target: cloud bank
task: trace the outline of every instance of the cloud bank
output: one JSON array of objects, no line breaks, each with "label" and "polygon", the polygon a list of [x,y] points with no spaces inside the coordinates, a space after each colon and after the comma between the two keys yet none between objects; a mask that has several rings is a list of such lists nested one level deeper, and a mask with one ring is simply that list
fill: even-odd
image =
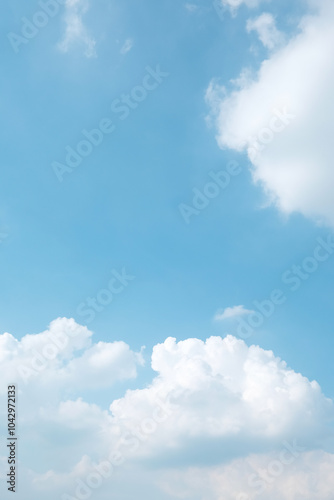
[{"label": "cloud bank", "polygon": [[[117,385],[134,377],[143,362],[141,353],[135,353],[123,342],[92,342],[92,332],[72,320],[64,318],[53,321],[48,330],[40,334],[24,336],[20,341],[8,333],[0,336],[1,380],[17,376],[20,402],[20,434],[25,437],[20,448],[20,490],[16,497],[21,500],[28,494],[38,499],[46,498],[69,500],[87,498],[98,488],[98,498],[105,500],[115,493],[120,499],[129,500],[139,490],[149,499],[159,498],[230,499],[249,500],[267,494],[273,499],[290,500],[291,483],[296,494],[302,492],[303,498],[325,500],[327,492],[331,491],[333,456],[330,449],[331,427],[334,417],[333,402],[323,395],[318,384],[293,371],[270,351],[266,351],[257,346],[249,346],[233,337],[210,337],[205,341],[193,338],[178,342],[172,337],[153,347],[151,365],[155,374],[151,382],[138,389],[129,389],[117,396]],[[20,381],[19,367],[37,353],[45,353],[52,337],[65,345],[45,367],[25,384]],[[313,476],[304,481],[311,465]],[[278,469],[280,480],[277,484],[275,473]],[[262,479],[264,469],[269,479]],[[321,482],[316,482],[318,471]],[[5,465],[4,455],[0,460]]]}]

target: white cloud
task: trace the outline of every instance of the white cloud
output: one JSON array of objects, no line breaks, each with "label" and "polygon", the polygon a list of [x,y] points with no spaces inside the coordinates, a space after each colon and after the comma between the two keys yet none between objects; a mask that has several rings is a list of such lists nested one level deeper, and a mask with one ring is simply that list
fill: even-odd
[{"label": "white cloud", "polygon": [[214,320],[218,321],[222,321],[223,320],[242,316],[250,314],[251,314],[255,311],[246,309],[243,305],[237,305],[239,306],[228,307],[224,310],[220,310],[215,314],[214,319]]},{"label": "white cloud", "polygon": [[208,460],[206,453],[211,455],[210,460],[217,462],[260,450],[267,447],[274,447],[284,439],[300,438],[309,445],[322,435],[326,418],[334,416],[332,402],[324,398],[317,383],[308,380],[290,369],[270,352],[255,346],[247,347],[243,341],[228,336],[224,339],[212,337],[205,342],[197,339],[190,339],[177,343],[171,338],[153,348],[152,368],[159,373],[149,388],[141,391],[128,391],[124,398],[113,402],[110,408],[116,421],[123,419],[130,428],[153,411],[155,394],[168,394],[172,412],[162,429],[152,439],[152,456],[164,462],[179,460],[200,462]]},{"label": "white cloud", "polygon": [[222,466],[198,468],[194,467],[179,471],[175,470],[160,474],[159,479],[163,490],[172,498],[178,498],[214,500],[288,500],[299,498],[306,500],[329,500],[333,499],[334,477],[333,473],[334,461],[334,454],[318,451],[299,453],[297,450],[295,458],[291,455],[286,454],[286,461],[293,461],[289,464],[285,464],[279,461],[280,452],[267,454],[251,455],[245,459],[238,459]]},{"label": "white cloud", "polygon": [[130,51],[132,49],[134,41],[130,38],[128,38],[124,43],[120,50],[120,52],[123,56],[124,55]]},{"label": "white cloud", "polygon": [[133,353],[130,349],[128,345],[120,341],[111,343],[100,342],[88,349],[79,357],[74,359],[64,368],[63,373],[65,379],[69,379],[76,387],[81,387],[86,389],[107,387],[119,380],[124,380],[137,377],[137,366],[144,363],[140,353]]},{"label": "white cloud", "polygon": [[[280,452],[258,454],[233,460],[228,463],[216,466],[176,466],[165,469],[154,468],[154,470],[136,465],[124,464],[120,467],[115,467],[110,478],[101,480],[101,485],[97,490],[92,488],[86,490],[101,500],[109,500],[112,495],[121,500],[131,500],[140,490],[140,497],[149,500],[161,499],[166,500],[181,498],[187,500],[269,500],[291,500],[295,498],[306,500],[332,500],[334,484],[333,468],[334,464],[334,454],[318,451],[300,453],[292,463],[277,467]],[[29,480],[33,479],[33,488],[29,487],[24,492],[26,496],[17,494],[18,500],[29,497],[27,490],[37,498],[42,500],[47,495],[52,500],[69,498],[60,496],[67,492],[72,500],[79,480],[83,494],[82,484],[87,484],[87,478],[98,470],[102,470],[102,464],[91,460],[89,456],[85,455],[69,473],[57,473],[51,470],[44,474],[30,473]],[[287,454],[287,461],[292,456]],[[268,471],[274,471],[274,475]]]},{"label": "white cloud", "polygon": [[89,7],[89,0],[66,0],[65,9],[65,21],[66,27],[64,36],[59,45],[60,50],[67,53],[73,44],[79,44],[85,46],[84,53],[87,58],[96,57],[96,52],[95,48],[96,42],[94,38],[89,34],[83,22],[83,16],[87,11]]},{"label": "white cloud", "polygon": [[44,409],[41,413],[41,418],[48,419],[49,421],[53,421],[60,425],[64,425],[73,430],[83,429],[87,430],[95,426],[98,421],[100,426],[105,425],[111,422],[111,418],[108,412],[100,409],[100,407],[94,404],[89,404],[83,401],[81,397],[78,400],[61,402],[58,407],[55,413],[50,411],[49,409]]},{"label": "white cloud", "polygon": [[25,335],[20,341],[7,332],[0,336],[0,378],[4,381],[12,382],[16,381],[19,385],[26,386],[25,393],[29,385],[34,387],[30,390],[39,390],[47,393],[54,387],[58,388],[71,387],[72,392],[83,388],[87,389],[105,387],[109,387],[117,381],[136,377],[137,371],[137,366],[143,363],[142,353],[135,353],[130,350],[128,345],[121,341],[111,343],[101,342],[92,345],[92,332],[85,327],[78,324],[72,319],[59,318],[51,322],[49,329],[39,334],[31,335]]},{"label": "white cloud", "polygon": [[238,8],[243,4],[250,8],[253,8],[258,6],[263,0],[221,0],[222,4],[229,7],[233,10],[234,10]]},{"label": "white cloud", "polygon": [[273,49],[284,42],[284,37],[282,33],[277,29],[274,17],[268,13],[263,13],[262,15],[254,19],[249,19],[247,23],[247,32],[256,31],[262,44],[269,49]]},{"label": "white cloud", "polygon": [[334,32],[332,28],[334,19],[334,6],[332,2],[320,2],[321,11],[314,15],[305,17],[300,24],[301,32],[263,63],[256,77],[247,76],[240,79],[234,91],[230,92],[212,83],[207,92],[207,99],[211,103],[218,131],[217,138],[220,147],[246,151],[253,165],[253,179],[263,185],[270,199],[285,213],[299,212],[318,221],[334,225],[334,198],[332,192],[334,181],[334,169],[332,163],[332,142],[331,131],[334,125],[334,102],[332,98],[334,82],[334,61],[332,51],[334,40]]},{"label": "white cloud", "polygon": [[[50,324],[48,330],[36,335],[26,335],[19,340],[7,333],[0,335],[0,398],[4,399],[7,392],[7,384],[16,384],[20,403],[20,431],[25,437],[25,449],[19,449],[22,462],[29,453],[29,446],[38,449],[43,456],[47,453],[49,467],[72,467],[72,460],[80,460],[88,449],[91,456],[99,458],[101,454],[110,444],[106,436],[112,434],[110,430],[112,425],[110,412],[91,402],[88,403],[82,399],[83,395],[94,398],[108,391],[107,402],[113,397],[110,391],[117,384],[136,377],[138,367],[143,364],[142,354],[131,351],[128,345],[121,341],[92,343],[92,332],[85,327],[78,324],[72,319],[59,318]],[[43,466],[38,453],[31,455],[26,466],[39,469]],[[0,430],[4,436],[5,417],[4,412],[5,407],[3,403],[0,407]]]},{"label": "white cloud", "polygon": [[259,6],[262,1],[269,1],[267,0],[213,0],[213,6],[222,21],[225,17],[226,12],[229,12],[233,17],[237,14],[237,10],[238,10],[240,6],[244,5],[249,8],[254,8]]},{"label": "white cloud", "polygon": [[[27,360],[32,347],[41,352],[50,340],[50,331],[59,338],[72,335],[71,344],[30,384],[19,387],[20,409],[20,434],[23,438],[20,447],[20,491],[17,495],[18,500],[32,497],[41,500],[47,496],[50,500],[75,498],[75,490],[104,464],[115,462],[112,480],[102,479],[97,495],[102,500],[107,500],[114,492],[120,500],[130,500],[138,490],[149,500],[174,498],[218,500],[235,500],[238,492],[246,493],[250,499],[268,500],[266,496],[255,496],[256,490],[248,484],[248,475],[266,467],[280,452],[285,441],[296,442],[304,448],[300,461],[283,470],[281,481],[269,485],[267,493],[274,500],[290,500],[291,484],[304,485],[301,490],[294,486],[293,492],[308,500],[327,500],[332,487],[331,475],[333,455],[315,451],[322,446],[329,434],[328,423],[333,422],[333,403],[322,395],[319,385],[296,373],[272,353],[229,336],[225,338],[212,337],[204,341],[194,338],[179,342],[171,338],[153,348],[152,367],[156,374],[152,382],[140,389],[130,390],[117,396],[109,390],[104,395],[102,408],[100,391],[111,386],[115,381],[134,376],[141,357],[122,342],[92,344],[90,331],[71,320],[58,319],[42,334],[26,336],[19,341],[9,334],[0,335],[0,378],[6,381],[6,369],[13,375],[16,367]],[[98,391],[89,395],[90,401],[85,401],[82,396],[89,387]],[[307,466],[312,467],[312,477],[306,478]],[[318,472],[322,482],[315,486]]]}]

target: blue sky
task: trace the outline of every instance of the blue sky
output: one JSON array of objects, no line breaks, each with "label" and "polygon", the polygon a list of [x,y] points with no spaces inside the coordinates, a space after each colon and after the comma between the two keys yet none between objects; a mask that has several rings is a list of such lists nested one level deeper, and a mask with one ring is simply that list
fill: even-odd
[{"label": "blue sky", "polygon": [[[118,398],[125,388],[144,384],[153,377],[149,367],[152,348],[170,336],[180,340],[237,334],[238,318],[228,321],[214,321],[215,312],[240,305],[255,311],[254,301],[266,300],[275,288],[283,289],[287,299],[246,341],[247,346],[254,344],[271,351],[309,379],[318,381],[326,397],[333,397],[332,335],[334,255],[323,263],[294,293],[282,282],[282,274],[312,255],[319,237],[326,239],[332,232],[333,222],[328,212],[333,206],[317,204],[302,178],[297,180],[290,197],[291,181],[284,195],[263,165],[279,158],[284,146],[270,144],[256,164],[249,158],[243,129],[252,130],[254,117],[244,124],[236,104],[265,77],[258,72],[267,59],[269,68],[303,31],[301,20],[305,14],[315,14],[310,1],[259,2],[255,9],[244,5],[234,11],[225,6],[220,17],[210,1],[177,2],[162,0],[128,1],[77,2],[81,31],[66,40],[66,30],[76,12],[70,1],[28,42],[14,51],[7,33],[21,33],[23,16],[30,20],[40,9],[39,2],[6,1],[1,22],[2,43],[1,112],[3,118],[0,199],[0,232],[8,234],[1,243],[0,330],[21,339],[26,335],[41,332],[57,317],[70,318],[94,331],[94,341],[112,342],[122,340],[137,352],[145,345],[146,368],[139,368],[138,379],[114,389]],[[115,128],[71,173],[65,173],[60,183],[51,165],[65,161],[67,145],[74,149],[84,138],[82,131],[96,129],[104,117],[112,120]],[[225,171],[229,162],[236,161],[242,171],[187,224],[180,213],[179,204],[191,205],[195,188],[203,192],[212,172]],[[106,288],[114,272],[123,270],[136,278],[88,323],[77,307]],[[149,68],[168,74],[124,120],[111,109],[112,103],[141,84]],[[265,12],[272,16],[284,42],[271,53],[258,39],[260,31],[244,29],[248,20],[257,18]],[[221,92],[214,114],[208,91],[211,81]],[[296,159],[293,146],[298,141],[286,131],[286,152]],[[96,390],[96,396],[87,395],[87,400],[107,407],[107,399]],[[317,189],[317,199],[326,199],[326,187]],[[331,76],[327,76],[315,87],[320,93]],[[232,142],[239,132],[242,148]],[[332,179],[320,170],[326,186]],[[276,196],[272,204],[268,191]],[[259,102],[259,121],[263,111]],[[248,72],[238,81],[246,67]],[[260,180],[256,184],[251,173]]]},{"label": "blue sky", "polygon": [[[106,1],[89,10],[85,18],[86,28],[96,36],[97,57],[85,58],[81,44],[65,54],[56,49],[64,24],[60,13],[15,55],[9,41],[3,43],[2,114],[4,118],[1,196],[1,224],[8,237],[2,244],[1,330],[21,335],[41,331],[54,317],[63,316],[83,320],[76,312],[77,306],[88,296],[95,295],[109,281],[112,269],[125,268],[136,277],[130,288],[99,314],[90,326],[102,340],[121,338],[137,347],[144,344],[150,347],[170,334],[182,339],[192,335],[202,338],[212,333],[226,333],[221,326],[211,324],[215,309],[241,303],[250,307],[253,300],[262,299],[279,283],[281,274],[312,248],[317,236],[328,232],[297,216],[283,217],[273,208],[261,208],[264,202],[263,191],[252,184],[247,157],[217,147],[213,131],[204,120],[209,110],[203,96],[212,77],[218,77],[227,86],[245,65],[257,70],[260,57],[250,51],[251,43],[262,56],[263,49],[254,35],[245,33],[244,24],[249,12],[244,7],[234,19],[228,12],[222,21],[211,4],[199,1],[199,11],[189,12],[183,3],[147,2],[139,5],[124,1],[120,7]],[[277,313],[255,336],[254,341],[294,363],[306,374],[327,384],[332,344],[330,333],[333,307],[329,300],[334,262],[329,261]],[[52,161],[63,161],[67,144],[73,147],[82,139],[80,130],[95,128],[102,118],[114,116],[118,122],[116,131],[105,139],[75,171],[59,183],[51,167]],[[239,162],[243,172],[187,226],[180,215],[177,205],[191,202],[193,187],[202,188],[209,181],[208,172],[222,170],[231,159]],[[112,101],[142,82],[148,64],[170,74],[122,123],[110,109]],[[37,6],[11,2],[2,21],[2,31],[20,32],[20,15],[32,19]],[[282,25],[294,31],[301,2],[271,7]],[[126,55],[120,54],[120,48],[129,37],[133,40],[133,47]],[[310,353],[309,339],[319,339]]]}]

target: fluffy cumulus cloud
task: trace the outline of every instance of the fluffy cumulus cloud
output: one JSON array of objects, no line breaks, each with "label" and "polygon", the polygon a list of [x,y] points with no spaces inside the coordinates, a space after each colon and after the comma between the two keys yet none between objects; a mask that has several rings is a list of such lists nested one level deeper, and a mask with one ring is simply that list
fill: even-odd
[{"label": "fluffy cumulus cloud", "polygon": [[[75,463],[79,463],[87,451],[92,459],[98,459],[108,447],[107,436],[112,434],[113,424],[110,412],[93,402],[86,402],[81,395],[90,395],[94,401],[96,394],[108,394],[107,402],[114,387],[137,376],[138,367],[143,365],[142,353],[134,352],[122,341],[93,343],[93,333],[84,326],[79,325],[73,319],[59,318],[50,324],[48,329],[42,333],[25,335],[19,340],[9,333],[0,334],[0,397],[1,401],[0,420],[1,435],[6,435],[6,426],[5,401],[8,384],[16,383],[19,403],[18,424],[20,428],[20,435],[24,436],[24,445],[20,449],[21,470],[24,487],[29,487],[32,497],[39,483],[37,471],[44,470],[42,477],[53,478],[52,469],[64,471],[65,478]],[[0,468],[0,480],[7,466]],[[22,488],[22,498],[26,498],[26,488]]]},{"label": "fluffy cumulus cloud", "polygon": [[59,44],[60,50],[67,53],[74,44],[79,44],[83,46],[86,57],[96,57],[96,52],[95,47],[96,43],[95,39],[90,35],[83,21],[83,17],[89,7],[89,0],[66,0],[65,7],[65,32],[63,37]]},{"label": "fluffy cumulus cloud", "polygon": [[334,225],[334,198],[331,193],[334,180],[334,171],[332,163],[332,144],[331,133],[334,123],[334,103],[332,97],[332,91],[334,83],[334,60],[332,56],[332,48],[334,41],[334,32],[332,28],[334,19],[334,5],[332,1],[322,0],[316,5],[312,2],[313,8],[318,8],[317,12],[302,18],[299,32],[263,62],[257,74],[253,76],[250,72],[244,71],[236,81],[234,90],[229,91],[212,82],[207,91],[207,96],[217,128],[217,139],[220,147],[246,152],[252,164],[254,180],[262,184],[270,200],[286,213],[299,212],[320,222]]},{"label": "fluffy cumulus cloud", "polygon": [[109,387],[116,381],[135,377],[137,372],[137,366],[143,362],[141,354],[132,352],[127,344],[118,341],[110,343],[100,342],[93,344],[92,339],[92,332],[85,327],[78,324],[72,319],[58,318],[52,322],[47,330],[41,333],[32,335],[25,335],[20,341],[7,332],[0,336],[0,378],[5,382],[9,383],[14,381],[23,386],[38,386],[40,391],[44,387],[47,392],[49,387],[71,387],[73,391],[83,388]]},{"label": "fluffy cumulus cloud", "polygon": [[[322,394],[318,384],[295,372],[272,353],[232,337],[212,337],[206,340],[189,339],[177,343],[173,337],[153,347],[152,358],[153,380],[140,389],[129,389],[118,396],[111,387],[117,382],[135,376],[137,367],[142,361],[141,353],[135,353],[124,343],[92,343],[90,331],[71,320],[58,319],[42,334],[27,336],[18,341],[8,333],[0,337],[1,372],[2,380],[7,369],[13,374],[19,365],[27,362],[31,348],[41,353],[50,340],[50,333],[59,340],[71,336],[62,353],[27,384],[19,384],[20,410],[20,432],[24,439],[20,448],[20,490],[16,496],[20,500],[27,497],[69,500],[88,498],[94,494],[102,500],[114,495],[121,500],[130,500],[138,490],[147,500],[178,498],[216,500],[250,500],[254,498],[290,500],[293,485],[295,495],[300,494],[307,500],[326,500],[332,487],[333,456],[329,451],[317,451],[326,440],[330,443],[330,424],[333,420],[333,403]],[[41,379],[47,381],[44,390]]]},{"label": "fluffy cumulus cloud", "polygon": [[[147,416],[153,415],[157,406],[156,395],[168,400],[170,415],[163,427],[159,428],[151,442],[150,449],[155,464],[191,463],[222,462],[234,456],[240,456],[278,446],[285,439],[302,439],[304,443],[311,447],[324,437],[324,423],[333,416],[333,403],[322,395],[319,385],[294,372],[272,353],[255,346],[247,347],[244,342],[229,336],[224,339],[212,336],[206,342],[196,339],[190,339],[177,343],[172,337],[153,348],[152,368],[159,373],[149,388],[139,391],[130,391],[122,398],[113,402],[110,408],[115,420],[119,422],[123,419],[130,429]],[[148,447],[142,452],[148,454]]]}]

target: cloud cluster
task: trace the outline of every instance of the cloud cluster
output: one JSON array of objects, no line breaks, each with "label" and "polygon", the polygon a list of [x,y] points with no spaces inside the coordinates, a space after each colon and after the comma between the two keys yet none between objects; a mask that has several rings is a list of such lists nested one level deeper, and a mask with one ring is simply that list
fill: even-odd
[{"label": "cloud cluster", "polygon": [[324,423],[334,416],[332,402],[322,395],[319,385],[294,372],[272,353],[255,346],[249,347],[242,341],[230,336],[225,338],[211,337],[205,342],[198,339],[189,339],[177,343],[173,337],[154,347],[152,357],[152,368],[159,373],[150,386],[143,390],[130,391],[122,398],[113,402],[110,407],[115,422],[125,421],[128,429],[153,412],[155,394],[167,395],[171,408],[171,414],[161,430],[156,433],[150,445],[155,464],[192,463],[222,462],[233,457],[276,447],[285,439],[302,439],[305,445],[312,447],[324,437]]},{"label": "cloud cluster", "polygon": [[[270,200],[286,213],[299,212],[320,222],[334,225],[334,199],[332,195],[332,188],[334,181],[334,170],[332,164],[332,144],[331,133],[334,123],[334,105],[332,97],[332,91],[334,83],[334,60],[332,56],[334,8],[333,2],[325,0],[318,3],[318,12],[303,18],[300,24],[300,32],[263,62],[255,77],[244,71],[236,82],[236,88],[230,92],[212,82],[207,92],[207,99],[211,106],[217,129],[217,139],[220,147],[247,152],[252,164],[253,180],[262,184]],[[266,39],[267,46],[270,39]]]},{"label": "cloud cluster", "polygon": [[[79,325],[73,319],[59,318],[51,322],[48,329],[42,333],[24,336],[19,340],[9,333],[0,334],[0,397],[2,402],[0,412],[0,428],[2,435],[6,434],[5,400],[7,392],[7,385],[15,383],[17,387],[19,406],[18,420],[21,434],[24,438],[25,446],[20,448],[20,457],[26,468],[41,470],[46,462],[49,468],[65,467],[69,470],[87,453],[97,458],[109,447],[109,441],[105,439],[112,427],[111,413],[95,403],[96,393],[103,399],[107,396],[100,396],[108,392],[107,400],[113,396],[111,391],[117,384],[136,377],[138,369],[144,362],[142,354],[132,351],[127,344],[121,341],[94,343],[92,339],[93,333],[84,326]],[[37,449],[37,453],[30,454],[30,449]],[[86,402],[83,398],[92,398],[92,402]]]},{"label": "cloud cluster", "polygon": [[[39,498],[79,499],[81,493],[92,494],[95,484],[99,484],[99,498],[106,500],[114,491],[121,499],[128,500],[139,490],[145,492],[145,498],[180,498],[235,499],[236,492],[249,495],[238,500],[252,500],[258,493],[248,477],[257,473],[266,463],[284,456],[281,487],[272,491],[281,493],[281,499],[289,500],[288,487],[293,478],[303,477],[305,464],[316,462],[315,471],[323,467],[323,489],[332,486],[326,474],[334,458],[324,452],[318,456],[316,452],[330,434],[328,423],[333,421],[333,403],[323,395],[318,384],[293,371],[270,351],[266,351],[257,346],[249,346],[233,337],[211,337],[204,341],[194,338],[178,342],[172,337],[155,346],[152,353],[152,368],[156,373],[152,381],[141,388],[128,390],[118,399],[109,389],[116,381],[133,378],[142,359],[141,353],[135,353],[123,342],[93,344],[90,330],[64,318],[53,321],[48,330],[40,334],[25,336],[19,341],[9,334],[0,335],[0,365],[2,381],[14,374],[19,366],[29,361],[31,350],[41,353],[50,342],[50,336],[64,347],[41,373],[25,385],[19,384],[20,410],[20,432],[25,438],[20,448],[20,467],[24,493]],[[299,451],[302,467],[295,469],[282,453],[282,447]],[[315,491],[314,498],[320,499],[311,481],[304,488],[306,497]],[[103,403],[94,400],[104,389]],[[128,482],[129,473],[134,481],[130,489]]]}]

